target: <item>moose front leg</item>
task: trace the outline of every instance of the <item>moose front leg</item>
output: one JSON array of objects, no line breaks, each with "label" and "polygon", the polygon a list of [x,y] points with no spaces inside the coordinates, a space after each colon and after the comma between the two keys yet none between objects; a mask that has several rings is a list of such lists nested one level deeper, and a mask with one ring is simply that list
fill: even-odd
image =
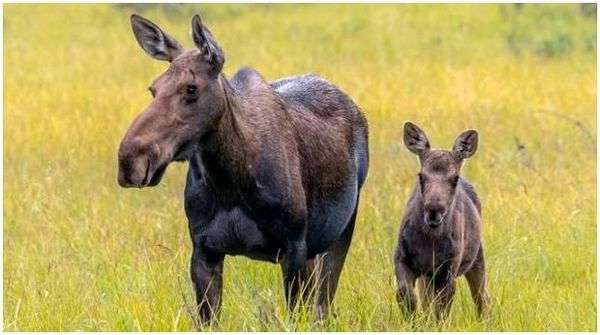
[{"label": "moose front leg", "polygon": [[417,301],[416,296],[414,292],[414,287],[416,279],[415,273],[397,256],[395,266],[395,271],[397,282],[397,286],[396,298],[398,303],[408,314],[412,314],[416,309],[417,305]]},{"label": "moose front leg", "polygon": [[438,280],[437,278],[433,278],[433,282],[435,311],[435,315],[437,319],[442,319],[446,317],[449,313],[453,300],[455,292],[456,283],[454,277],[443,280]]},{"label": "moose front leg", "polygon": [[204,325],[211,322],[218,314],[221,306],[222,286],[222,276],[224,255],[220,254],[207,254],[202,251],[199,246],[194,246],[194,249],[191,261],[191,275],[195,288],[197,306],[200,322]]}]

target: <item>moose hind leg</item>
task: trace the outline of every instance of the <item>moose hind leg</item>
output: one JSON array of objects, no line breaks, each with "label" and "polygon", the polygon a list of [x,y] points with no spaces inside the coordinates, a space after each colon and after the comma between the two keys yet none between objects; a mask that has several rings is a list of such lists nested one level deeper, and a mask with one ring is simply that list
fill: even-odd
[{"label": "moose hind leg", "polygon": [[482,248],[480,248],[477,258],[469,271],[465,273],[466,280],[468,282],[472,297],[477,308],[478,315],[481,316],[489,311],[491,303],[490,302],[490,298],[487,289],[485,265]]},{"label": "moose hind leg", "polygon": [[306,286],[305,279],[306,275],[305,275],[307,259],[306,241],[302,239],[298,239],[294,241],[288,241],[286,248],[287,248],[284,258],[282,261],[282,267],[285,296],[289,310],[293,311],[297,305],[298,299],[301,295],[303,290]]},{"label": "moose hind leg", "polygon": [[312,302],[312,300],[315,296],[315,292],[317,288],[318,282],[318,278],[321,266],[321,259],[317,256],[312,259],[308,259],[305,264],[304,268],[301,273],[301,280],[303,284],[302,291],[302,298],[304,303]]},{"label": "moose hind leg", "polygon": [[191,275],[195,290],[197,307],[201,324],[204,325],[215,319],[219,312],[221,306],[222,286],[222,276],[224,255],[206,254],[201,252],[199,247],[194,247],[191,263]]},{"label": "moose hind leg", "polygon": [[317,309],[316,311],[318,319],[324,319],[328,315],[330,306],[334,298],[337,288],[340,276],[345,260],[352,238],[356,219],[358,204],[358,200],[355,209],[345,229],[342,234],[324,253],[320,254],[317,258],[319,260],[317,268],[315,272],[318,276]]}]

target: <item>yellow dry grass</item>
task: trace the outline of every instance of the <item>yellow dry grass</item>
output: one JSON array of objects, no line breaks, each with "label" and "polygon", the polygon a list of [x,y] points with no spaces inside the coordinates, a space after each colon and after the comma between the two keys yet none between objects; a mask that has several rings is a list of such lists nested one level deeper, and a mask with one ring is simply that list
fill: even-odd
[{"label": "yellow dry grass", "polygon": [[[223,314],[215,330],[500,330],[596,330],[596,76],[596,20],[583,16],[578,5],[497,5],[201,5],[142,7],[106,5],[4,5],[4,329],[14,330],[193,330],[188,310],[193,299],[188,272],[190,245],[182,203],[185,165],[173,163],[159,187],[141,190],[123,190],[116,184],[116,152],[119,141],[135,115],[149,103],[148,83],[167,66],[144,55],[134,40],[129,27],[129,14],[137,10],[164,27],[188,47],[192,45],[188,33],[191,14],[200,11],[227,53],[225,72],[231,76],[237,68],[249,64],[270,80],[298,73],[317,72],[343,88],[364,110],[370,123],[371,169],[362,197],[357,226],[336,299],[336,317],[319,326],[306,312],[291,320],[285,310],[279,267],[242,258],[226,259]],[[472,127],[480,130],[480,151],[465,165],[464,174],[474,183],[484,203],[484,237],[494,309],[489,317],[478,321],[463,279],[450,318],[441,325],[423,317],[406,321],[395,304],[392,260],[400,219],[418,167],[416,159],[402,146],[401,131],[404,120],[413,120],[425,129],[435,147],[449,147],[459,131]]]}]

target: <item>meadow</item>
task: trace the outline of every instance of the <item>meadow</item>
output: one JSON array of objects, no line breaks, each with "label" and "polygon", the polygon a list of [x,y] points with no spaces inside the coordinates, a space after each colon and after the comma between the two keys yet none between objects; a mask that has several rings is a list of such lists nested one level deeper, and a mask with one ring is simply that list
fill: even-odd
[{"label": "meadow", "polygon": [[[364,111],[369,121],[371,166],[361,200],[357,224],[335,302],[335,317],[318,324],[305,312],[291,318],[285,308],[279,266],[232,256],[225,261],[224,301],[220,320],[211,330],[384,331],[596,331],[596,11],[580,5],[205,5],[4,5],[4,10],[3,328],[7,331],[190,331],[196,329],[191,313],[193,294],[188,268],[191,246],[182,202],[187,164],[173,163],[159,186],[141,190],[117,187],[117,147],[128,125],[152,98],[145,88],[168,66],[145,55],[133,38],[128,16],[135,11],[159,24],[189,48],[193,45],[189,36],[191,16],[200,12],[226,53],[225,73],[230,76],[243,65],[255,67],[268,81],[298,73],[317,72],[350,94]],[[461,279],[450,317],[440,324],[422,316],[407,320],[394,300],[395,287],[392,260],[403,210],[418,171],[418,160],[402,145],[402,124],[409,119],[423,127],[435,147],[450,148],[458,132],[471,127],[480,131],[479,149],[462,170],[478,191],[483,201],[484,241],[493,309],[488,317],[478,320],[465,282]]]}]

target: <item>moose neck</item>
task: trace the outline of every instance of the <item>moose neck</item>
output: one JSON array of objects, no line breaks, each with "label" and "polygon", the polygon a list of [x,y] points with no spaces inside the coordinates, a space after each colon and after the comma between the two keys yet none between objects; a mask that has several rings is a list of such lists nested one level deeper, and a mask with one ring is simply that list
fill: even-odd
[{"label": "moose neck", "polygon": [[202,139],[199,148],[199,153],[207,176],[217,187],[242,187],[250,182],[251,178],[250,163],[254,154],[252,148],[252,139],[254,135],[248,124],[242,103],[225,77],[221,75],[219,79],[219,84],[222,89],[222,96],[223,100],[221,116],[214,129]]}]

